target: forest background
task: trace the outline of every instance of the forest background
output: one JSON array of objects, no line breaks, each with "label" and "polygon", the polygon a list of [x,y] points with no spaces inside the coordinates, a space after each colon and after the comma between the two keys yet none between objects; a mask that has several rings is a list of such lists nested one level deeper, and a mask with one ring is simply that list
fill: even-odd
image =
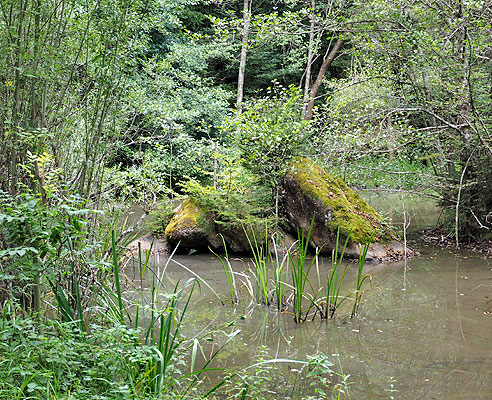
[{"label": "forest background", "polygon": [[3,279],[2,300],[21,298],[24,310],[40,311],[40,279],[67,289],[77,304],[77,275],[88,284],[104,275],[94,262],[111,258],[111,229],[122,239],[125,229],[117,226],[122,211],[140,203],[149,211],[182,193],[194,196],[223,213],[237,218],[244,210],[264,218],[277,214],[278,182],[296,155],[308,156],[339,174],[351,187],[416,192],[436,198],[443,210],[443,230],[457,243],[489,238],[492,221],[492,24],[492,5],[489,0],[358,1],[162,0],[1,0],[0,5],[0,255]]},{"label": "forest background", "polygon": [[271,163],[270,169],[280,168],[295,152],[310,155],[323,165],[333,168],[353,186],[430,190],[450,212],[451,222],[459,221],[454,233],[465,238],[479,236],[489,230],[490,154],[491,47],[490,6],[489,1],[455,2],[243,1],[33,1],[3,1],[1,7],[1,123],[0,182],[3,191],[13,196],[26,191],[41,193],[40,186],[53,193],[76,193],[99,208],[108,202],[151,204],[182,189],[190,179],[221,189],[234,170],[236,190],[245,191],[244,181],[248,170],[266,179],[271,171],[256,171],[250,166]]}]

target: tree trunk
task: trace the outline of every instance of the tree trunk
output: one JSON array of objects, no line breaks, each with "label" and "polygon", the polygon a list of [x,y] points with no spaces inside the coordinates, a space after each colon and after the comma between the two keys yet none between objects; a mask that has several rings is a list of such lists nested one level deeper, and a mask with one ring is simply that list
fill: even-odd
[{"label": "tree trunk", "polygon": [[334,46],[331,50],[328,55],[324,60],[322,64],[316,79],[311,89],[309,101],[307,105],[306,112],[304,117],[307,121],[311,119],[314,106],[315,100],[323,79],[329,67],[332,63],[336,57],[340,49],[344,42],[344,39],[338,39]]},{"label": "tree trunk", "polygon": [[[20,0],[19,7],[20,9],[18,30],[17,34],[16,49],[15,74],[14,99],[12,113],[12,126],[15,136],[17,132],[20,120],[20,105],[21,77],[22,42],[24,24],[25,8],[25,4],[23,0]],[[10,159],[10,193],[14,195],[17,191],[17,159],[16,138],[12,142],[12,151]]]},{"label": "tree trunk", "polygon": [[244,0],[243,9],[243,27],[241,33],[241,51],[239,71],[238,77],[237,98],[236,104],[239,114],[241,114],[243,107],[244,85],[245,71],[247,55],[248,47],[248,43],[249,27],[251,15],[251,10],[252,0]]},{"label": "tree trunk", "polygon": [[306,114],[309,96],[309,90],[311,82],[311,75],[313,58],[313,54],[314,38],[315,34],[314,30],[315,26],[315,12],[316,2],[315,0],[311,0],[310,30],[309,35],[309,40],[307,60],[305,79],[304,91],[303,102],[303,115]]}]

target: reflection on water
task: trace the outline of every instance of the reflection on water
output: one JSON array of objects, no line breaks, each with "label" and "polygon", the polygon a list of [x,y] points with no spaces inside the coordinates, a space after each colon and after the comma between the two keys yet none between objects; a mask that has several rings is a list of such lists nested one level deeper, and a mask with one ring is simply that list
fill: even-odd
[{"label": "reflection on water", "polygon": [[[403,224],[404,220],[407,224],[407,232],[413,232],[427,227],[436,226],[440,214],[440,209],[436,206],[436,201],[431,198],[424,198],[414,195],[405,195],[397,193],[373,192],[361,192],[360,194],[372,207],[376,209],[395,230],[400,231],[403,229]],[[406,218],[404,219],[403,210],[406,214]]]},{"label": "reflection on water", "polygon": [[[406,262],[366,266],[366,271],[373,276],[372,286],[364,295],[359,316],[353,320],[345,317],[344,310],[335,321],[314,321],[296,325],[291,314],[278,314],[250,306],[245,291],[240,306],[222,305],[208,289],[203,287],[200,294],[195,297],[193,306],[188,316],[188,334],[193,335],[207,327],[243,315],[234,329],[240,328],[242,333],[220,353],[217,362],[221,367],[232,368],[250,364],[260,346],[268,346],[271,356],[298,359],[321,352],[327,354],[338,370],[350,376],[349,399],[492,399],[492,260],[488,258],[464,252],[458,254],[432,247],[419,245],[421,256]],[[207,255],[176,258],[179,262],[190,268],[220,293],[228,293],[223,271],[215,258]],[[168,266],[167,279],[171,283],[192,275],[172,262]],[[248,259],[234,261],[233,267],[237,272],[247,268]],[[289,366],[282,366],[287,374]]]}]

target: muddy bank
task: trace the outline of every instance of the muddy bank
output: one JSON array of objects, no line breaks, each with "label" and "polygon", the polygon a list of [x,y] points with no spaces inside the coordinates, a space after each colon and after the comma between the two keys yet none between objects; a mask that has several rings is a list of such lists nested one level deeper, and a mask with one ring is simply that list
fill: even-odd
[{"label": "muddy bank", "polygon": [[492,255],[492,240],[481,239],[459,242],[457,248],[455,238],[450,235],[450,234],[439,228],[431,228],[433,229],[422,230],[420,236],[420,240],[425,243],[452,250],[465,250],[478,253],[482,253],[488,255]]}]

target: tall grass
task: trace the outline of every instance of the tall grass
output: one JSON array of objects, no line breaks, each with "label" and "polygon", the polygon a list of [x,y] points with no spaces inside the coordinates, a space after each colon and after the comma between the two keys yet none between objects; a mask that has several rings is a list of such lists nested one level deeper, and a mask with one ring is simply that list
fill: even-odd
[{"label": "tall grass", "polygon": [[269,242],[268,227],[265,225],[265,235],[264,240],[262,243],[258,241],[254,229],[251,229],[251,235],[248,234],[247,230],[243,225],[243,229],[253,255],[253,264],[254,268],[252,271],[255,284],[254,289],[254,295],[258,304],[262,303],[266,305],[270,305],[269,290],[269,273],[271,262],[271,256]]},{"label": "tall grass", "polygon": [[340,254],[338,253],[340,240],[340,231],[338,228],[335,246],[332,252],[331,263],[331,271],[326,274],[326,284],[324,304],[324,312],[322,312],[322,318],[333,318],[337,309],[344,301],[347,297],[340,298],[340,290],[346,275],[351,265],[352,264],[348,264],[342,269],[342,262],[345,251],[350,239],[350,234],[347,236]]},{"label": "tall grass", "polygon": [[351,315],[351,317],[354,317],[358,311],[360,305],[362,293],[361,290],[362,286],[366,279],[372,280],[371,274],[363,274],[363,268],[365,264],[366,259],[368,250],[372,240],[372,235],[371,240],[364,245],[360,253],[359,260],[358,269],[358,273],[356,286],[354,303]]},{"label": "tall grass", "polygon": [[119,270],[118,257],[116,243],[116,234],[115,230],[112,230],[112,254],[113,268],[116,291],[118,303],[118,314],[120,322],[124,323],[124,319],[123,312],[124,308],[122,299],[120,283]]},{"label": "tall grass", "polygon": [[231,265],[227,250],[227,246],[225,242],[224,238],[221,234],[224,250],[224,257],[222,257],[210,248],[209,249],[219,260],[224,271],[224,272],[229,290],[230,298],[232,303],[235,304],[238,302],[238,296],[235,275]]},{"label": "tall grass", "polygon": [[[140,303],[129,302],[127,309],[123,307],[123,295],[121,286],[117,281],[119,274],[114,273],[114,281],[115,293],[111,293],[107,290],[103,292],[105,296],[104,300],[116,322],[122,323],[130,329],[139,330],[141,339],[152,356],[147,358],[145,362],[135,363],[129,360],[129,368],[134,371],[133,387],[136,393],[143,397],[147,396],[152,397],[161,395],[165,393],[172,393],[177,398],[184,398],[186,394],[195,389],[200,382],[199,377],[204,373],[211,370],[208,366],[223,346],[210,355],[204,362],[201,368],[196,369],[198,355],[202,354],[200,342],[205,338],[210,336],[211,332],[205,332],[199,337],[188,339],[181,335],[186,315],[189,309],[195,288],[200,285],[200,279],[192,278],[186,280],[182,285],[180,281],[176,282],[169,293],[165,291],[164,284],[165,273],[174,253],[168,258],[163,269],[154,271],[150,264],[150,255],[152,248],[143,256],[139,245],[137,257],[139,276],[142,281],[147,271],[150,286],[147,290],[140,287]],[[183,374],[176,374],[178,364],[189,356],[190,372]],[[112,240],[113,266],[114,271],[119,270],[116,243]],[[236,331],[228,335],[227,343],[240,332]],[[208,391],[210,396],[221,384],[220,382]],[[161,291],[167,300],[160,305]],[[150,292],[150,301],[145,300],[145,292]],[[145,317],[145,310],[150,310],[150,314]]]},{"label": "tall grass", "polygon": [[[314,216],[306,233],[299,228],[297,241],[282,255],[273,236],[268,239],[268,232],[265,233],[266,243],[259,243],[254,232],[250,236],[243,227],[253,255],[254,268],[252,271],[254,286],[245,274],[240,274],[246,277],[246,287],[257,304],[269,305],[274,298],[278,312],[286,310],[286,298],[292,298],[292,311],[295,321],[299,323],[304,322],[310,314],[314,320],[318,312],[322,320],[334,318],[337,311],[342,304],[354,294],[353,305],[351,316],[355,316],[359,307],[362,293],[361,288],[365,281],[372,278],[368,273],[364,275],[362,271],[365,264],[368,250],[372,239],[361,248],[355,292],[342,296],[340,292],[352,263],[344,264],[343,259],[351,237],[349,233],[341,247],[341,233],[338,229],[335,244],[331,258],[331,268],[326,274],[326,278],[322,286],[319,264],[319,255],[322,249],[316,249],[314,256],[309,257],[309,245],[314,223]],[[231,268],[227,261],[218,256],[224,269],[229,286],[231,297],[237,301],[237,289],[232,286]],[[314,264],[316,265],[317,277],[317,288],[312,283],[309,276]],[[273,269],[273,279],[269,280],[270,269]],[[291,296],[287,296],[289,289],[293,290]],[[269,245],[271,239],[272,247],[271,252]],[[291,273],[289,278],[289,260]],[[269,285],[273,282],[273,289]]]},{"label": "tall grass", "polygon": [[[288,255],[291,263],[293,296],[293,311],[295,322],[304,322],[312,308],[318,308],[317,300],[319,292],[315,290],[309,278],[309,273],[321,249],[318,250],[316,255],[308,262],[308,258],[309,242],[313,227],[314,221],[314,215],[306,236],[301,228],[298,231],[298,239],[296,245],[295,255],[294,256],[289,248]],[[307,308],[303,309],[303,299],[307,300]],[[305,289],[310,289],[310,292]]]},{"label": "tall grass", "polygon": [[[268,227],[265,226],[264,240],[260,243],[253,229],[251,229],[251,235],[248,234],[247,229],[243,227],[244,232],[249,244],[253,258],[252,279],[246,276],[246,285],[247,289],[258,304],[270,305],[274,302],[278,311],[282,311],[285,308],[287,295],[289,274],[288,259],[288,251],[280,248],[277,244],[274,234],[270,236],[268,231]],[[255,283],[251,285],[251,279]]]},{"label": "tall grass", "polygon": [[289,276],[289,270],[287,262],[289,258],[289,253],[290,249],[279,249],[275,240],[275,236],[272,236],[273,254],[274,254],[273,265],[273,284],[277,311],[283,311],[285,304],[286,300],[287,284]]}]

